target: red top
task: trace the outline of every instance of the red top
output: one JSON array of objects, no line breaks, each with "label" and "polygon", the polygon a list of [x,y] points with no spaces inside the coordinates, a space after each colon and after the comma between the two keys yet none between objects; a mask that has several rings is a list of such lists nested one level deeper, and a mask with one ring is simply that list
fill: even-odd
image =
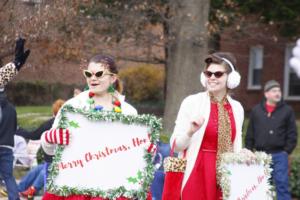
[{"label": "red top", "polygon": [[270,105],[266,103],[266,109],[268,113],[271,113],[275,110],[276,106],[272,105]]},{"label": "red top", "polygon": [[[217,138],[218,132],[218,108],[216,103],[211,103],[211,108],[210,117],[205,131],[205,135],[204,137],[202,142],[201,149],[214,150],[216,151],[217,149],[218,142]],[[233,142],[235,138],[236,134],[236,127],[234,117],[231,106],[229,103],[225,103],[227,104],[224,104],[224,107],[228,113],[230,119],[231,131],[231,141]],[[216,137],[205,137],[208,135],[213,135]]]}]

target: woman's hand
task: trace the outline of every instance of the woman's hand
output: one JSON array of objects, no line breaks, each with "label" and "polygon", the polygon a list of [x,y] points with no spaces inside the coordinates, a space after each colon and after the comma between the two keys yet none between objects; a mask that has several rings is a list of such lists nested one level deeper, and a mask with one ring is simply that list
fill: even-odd
[{"label": "woman's hand", "polygon": [[247,155],[249,158],[255,159],[256,157],[256,155],[251,151],[248,149],[244,148],[240,150],[240,153]]},{"label": "woman's hand", "polygon": [[191,124],[190,128],[187,134],[188,134],[189,137],[192,137],[194,133],[198,131],[202,126],[205,120],[204,117],[201,117],[197,119],[192,121]]},{"label": "woman's hand", "polygon": [[46,142],[50,144],[57,144],[64,145],[68,145],[70,141],[70,133],[68,129],[63,129],[59,128],[61,129],[51,129],[43,133]]}]

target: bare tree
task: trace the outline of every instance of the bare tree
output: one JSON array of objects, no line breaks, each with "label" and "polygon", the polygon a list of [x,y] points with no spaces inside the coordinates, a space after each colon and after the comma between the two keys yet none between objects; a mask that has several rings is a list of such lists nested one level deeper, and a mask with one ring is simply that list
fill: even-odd
[{"label": "bare tree", "polygon": [[[42,0],[37,3],[25,4],[20,1],[6,1],[0,4],[0,15],[3,39],[0,43],[2,47],[10,45],[17,35],[24,35],[30,40],[36,42],[45,49],[41,62],[48,62],[61,59],[68,60],[76,60],[96,52],[100,52],[112,54],[118,59],[135,62],[141,62],[164,65],[166,70],[165,103],[166,101],[164,121],[165,132],[170,133],[173,127],[175,118],[181,101],[186,95],[200,91],[199,75],[202,68],[201,64],[204,56],[207,52],[207,27],[210,1],[206,0],[199,1],[195,0],[146,0],[142,1],[130,0],[114,0],[110,1],[92,0],[77,1],[57,0],[52,1]],[[5,51],[0,51],[0,55],[4,55]]]}]

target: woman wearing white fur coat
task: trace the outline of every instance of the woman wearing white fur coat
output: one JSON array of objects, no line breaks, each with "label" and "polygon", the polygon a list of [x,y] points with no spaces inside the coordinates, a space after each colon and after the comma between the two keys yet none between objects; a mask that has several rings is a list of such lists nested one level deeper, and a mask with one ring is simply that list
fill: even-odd
[{"label": "woman wearing white fur coat", "polygon": [[232,54],[223,52],[210,54],[205,60],[205,64],[204,72],[201,73],[201,82],[207,91],[185,97],[182,103],[177,118],[173,134],[171,138],[171,146],[176,140],[175,151],[181,152],[187,148],[186,160],[187,158],[187,164],[182,185],[181,194],[183,200],[211,200],[222,199],[222,193],[218,181],[218,177],[216,169],[220,155],[226,152],[237,152],[241,150],[242,144],[242,126],[244,118],[244,112],[243,108],[239,102],[231,98],[228,94],[229,90],[236,88],[240,82],[240,76],[235,67],[236,60]]}]

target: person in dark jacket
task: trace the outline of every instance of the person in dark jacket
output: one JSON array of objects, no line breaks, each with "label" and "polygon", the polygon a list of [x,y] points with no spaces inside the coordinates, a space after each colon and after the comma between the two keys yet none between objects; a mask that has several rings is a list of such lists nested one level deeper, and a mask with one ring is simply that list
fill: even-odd
[{"label": "person in dark jacket", "polygon": [[246,148],[250,150],[263,151],[272,155],[272,166],[273,170],[272,175],[276,190],[278,200],[290,200],[291,198],[289,190],[288,177],[288,155],[292,153],[297,143],[297,131],[295,117],[293,109],[282,100],[280,85],[276,80],[270,80],[265,84],[264,91],[265,99],[259,104],[254,107],[251,112],[245,142]]},{"label": "person in dark jacket", "polygon": [[8,101],[4,92],[0,92],[1,119],[0,126],[0,173],[5,183],[8,194],[9,199],[16,200],[14,199],[19,199],[18,194],[17,187],[15,179],[13,175],[13,156],[14,138],[14,134],[16,130],[17,125],[16,112],[14,106],[10,103]]},{"label": "person in dark jacket", "polygon": [[17,124],[16,112],[14,107],[7,99],[4,90],[6,85],[17,73],[25,63],[31,51],[29,50],[24,51],[25,39],[19,38],[16,42],[15,53],[15,57],[13,62],[9,63],[0,69],[0,173],[5,183],[8,194],[8,200],[15,200],[19,198],[16,181],[13,175],[13,155],[14,139],[14,135],[16,130]]},{"label": "person in dark jacket", "polygon": [[[27,174],[23,177],[18,185],[18,189],[20,193],[21,196],[26,197],[33,196],[43,187],[45,183],[48,166],[52,163],[52,159],[53,157],[54,156],[46,154],[43,150],[44,158],[44,162],[31,169]],[[27,131],[23,129],[18,129],[16,133],[16,135],[18,135],[31,140],[40,140],[41,136],[45,131],[49,130],[52,126],[56,115],[59,110],[64,103],[65,101],[61,99],[57,99],[53,104],[52,107],[53,117],[44,123],[34,131]]]}]

